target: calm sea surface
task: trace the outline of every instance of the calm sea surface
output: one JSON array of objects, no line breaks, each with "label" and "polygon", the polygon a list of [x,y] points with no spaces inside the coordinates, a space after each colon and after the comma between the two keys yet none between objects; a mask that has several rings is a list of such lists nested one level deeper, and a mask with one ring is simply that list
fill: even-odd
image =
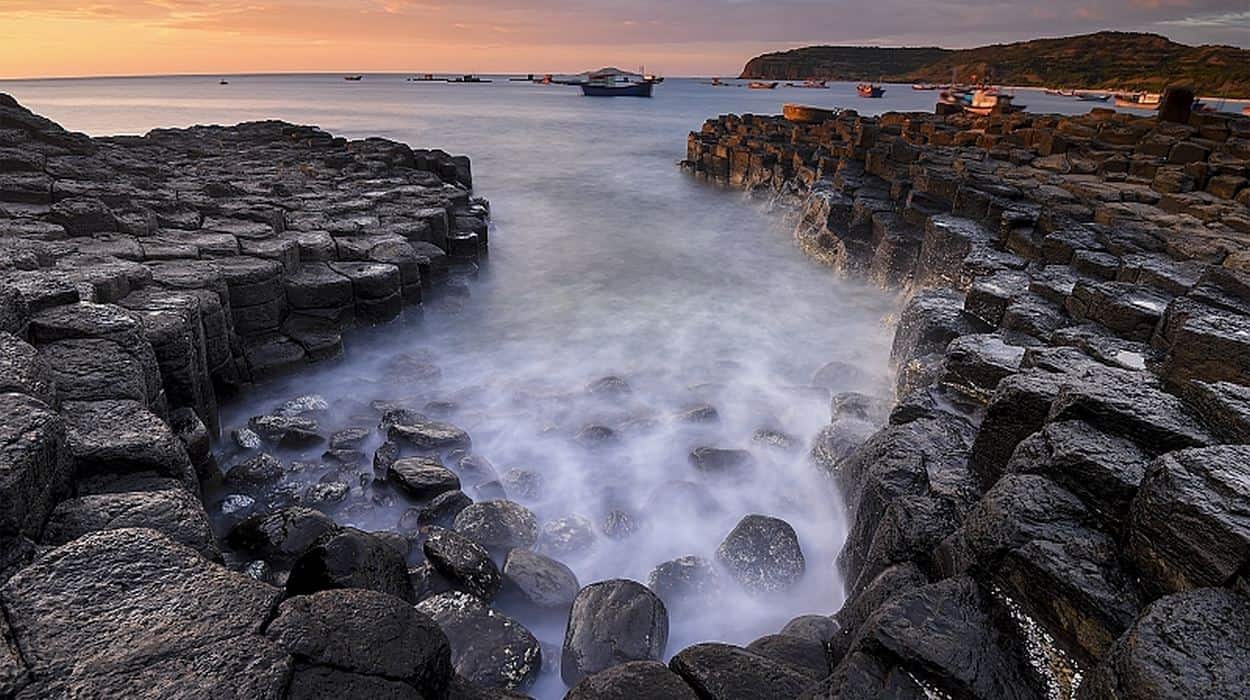
[{"label": "calm sea surface", "polygon": [[[708,186],[679,172],[687,134],[710,116],[732,112],[777,113],[784,101],[872,110],[931,110],[936,94],[890,85],[883,100],[862,100],[848,83],[827,90],[715,88],[697,80],[667,80],[652,99],[584,98],[577,88],[506,82],[460,85],[406,82],[403,75],[369,75],[357,83],[330,74],[217,78],[189,77],[0,82],[0,90],[69,128],[94,135],[139,134],[152,128],[276,118],[313,125],[350,138],[377,135],[472,156],[476,193],[489,199],[493,209],[490,261],[466,281],[469,295],[445,295],[396,323],[350,335],[346,359],[267,383],[224,408],[224,426],[234,428],[295,394],[320,393],[333,403],[326,429],[367,424],[369,400],[397,399],[419,408],[432,399],[455,403],[450,420],[470,430],[475,452],[515,479],[510,496],[533,509],[543,522],[576,515],[591,521],[597,540],[588,552],[562,557],[584,583],[619,576],[645,581],[654,565],[685,554],[711,558],[724,535],[747,513],[767,513],[787,520],[797,531],[807,559],[807,574],[794,592],[770,599],[741,595],[730,581],[712,600],[673,606],[669,655],[696,641],[720,640],[744,644],[801,613],[835,611],[843,589],[833,562],[845,531],[832,489],[805,457],[808,442],[829,419],[829,397],[808,387],[817,368],[839,361],[835,387],[888,395],[889,316],[897,308],[894,297],[837,276],[802,257],[774,214],[740,194]],[[332,511],[340,521],[371,529],[393,529],[410,504],[371,483],[368,467],[353,472],[317,464],[316,453],[280,455],[288,461],[314,463],[289,475],[273,502],[318,480],[347,483],[350,495]],[[752,449],[758,464],[744,476],[708,481],[691,468],[687,454],[699,444]],[[540,636],[550,666],[533,693],[559,698],[558,651],[565,621],[506,608]],[[387,369],[404,353],[439,366],[442,380],[418,379]],[[620,440],[608,449],[587,450],[574,436],[592,423],[616,429]],[[633,388],[626,397],[588,398],[582,388],[607,375],[620,376]],[[1024,91],[1016,100],[1044,111],[1082,112],[1089,105]],[[782,429],[801,444],[791,452],[751,441],[758,428]],[[701,403],[716,408],[717,420],[691,423],[676,416]],[[693,490],[716,504],[702,509],[667,496]],[[223,467],[239,458],[222,448]],[[464,489],[473,497],[475,485],[466,475]]]}]

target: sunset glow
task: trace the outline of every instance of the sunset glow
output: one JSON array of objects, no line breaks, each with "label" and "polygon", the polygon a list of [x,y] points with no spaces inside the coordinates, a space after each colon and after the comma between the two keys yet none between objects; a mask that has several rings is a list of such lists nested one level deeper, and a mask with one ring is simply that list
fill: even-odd
[{"label": "sunset glow", "polygon": [[153,0],[77,2],[73,0],[0,0],[0,77],[313,71],[425,71],[524,72],[577,71],[610,63],[632,68],[640,64],[670,75],[735,74],[750,55],[812,43],[965,46],[1095,30],[1106,27],[1160,32],[1185,43],[1250,44],[1250,17],[1243,0],[1061,0],[1037,8],[1018,3],[985,4],[969,0],[931,5],[889,0],[864,5],[828,0],[717,0],[612,2],[481,0],[443,5],[437,0]]}]

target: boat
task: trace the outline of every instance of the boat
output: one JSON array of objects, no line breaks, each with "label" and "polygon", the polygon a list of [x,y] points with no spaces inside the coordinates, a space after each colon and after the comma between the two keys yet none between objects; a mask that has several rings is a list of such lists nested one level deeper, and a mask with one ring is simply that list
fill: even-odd
[{"label": "boat", "polygon": [[803,81],[802,83],[786,83],[786,87],[806,89],[828,89],[827,81],[823,80],[809,80],[811,79]]},{"label": "boat", "polygon": [[965,89],[951,89],[942,92],[939,97],[939,103],[958,106],[966,113],[983,116],[993,113],[1005,113],[1018,112],[1024,109],[1024,105],[1017,105],[1012,102],[1014,96],[1001,94],[994,88],[980,88],[971,90]]},{"label": "boat", "polygon": [[659,81],[653,76],[644,76],[641,80],[632,81],[625,77],[621,72],[612,70],[594,73],[590,74],[585,82],[580,85],[584,96],[601,97],[613,97],[617,96],[634,97],[651,97],[653,88]]},{"label": "boat", "polygon": [[778,86],[778,82],[772,82],[754,81],[749,83],[747,87],[750,89],[774,89]]},{"label": "boat", "polygon": [[1087,102],[1106,102],[1111,98],[1110,94],[1102,93],[1077,92],[1073,95],[1078,101]]},{"label": "boat", "polygon": [[919,83],[912,85],[912,90],[925,91],[937,90],[939,86],[935,84]]},{"label": "boat", "polygon": [[493,81],[487,79],[483,79],[474,75],[467,74],[460,77],[447,79],[447,83],[489,83]]},{"label": "boat", "polygon": [[881,98],[885,92],[885,88],[881,86],[867,83],[861,83],[856,86],[857,92],[860,97],[869,98]]},{"label": "boat", "polygon": [[363,75],[355,75],[353,76],[344,76],[344,80],[349,81],[363,81]]},{"label": "boat", "polygon": [[1161,95],[1156,93],[1138,92],[1140,93],[1119,93],[1115,95],[1115,107],[1148,110],[1157,110],[1161,103]]},{"label": "boat", "polygon": [[1246,106],[1248,107],[1243,107],[1242,111],[1241,109],[1242,114],[1246,116],[1250,116],[1250,106]]},{"label": "boat", "polygon": [[219,85],[228,85],[229,83],[229,81],[222,79],[224,80],[220,80]]},{"label": "boat", "polygon": [[414,77],[409,77],[407,81],[420,82],[442,82],[443,79],[435,77],[435,75],[431,73],[427,73],[420,76]]}]

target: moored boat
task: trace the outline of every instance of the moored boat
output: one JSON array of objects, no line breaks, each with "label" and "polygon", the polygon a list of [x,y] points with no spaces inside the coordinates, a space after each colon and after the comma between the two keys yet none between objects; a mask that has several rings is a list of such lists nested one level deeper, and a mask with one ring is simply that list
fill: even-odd
[{"label": "moored boat", "polygon": [[1013,96],[1000,93],[993,87],[973,89],[952,89],[943,91],[939,97],[939,103],[957,106],[967,113],[983,116],[993,113],[1005,113],[1018,112],[1024,109],[1024,105],[1017,105],[1012,102]]},{"label": "moored boat", "polygon": [[459,77],[447,79],[447,83],[489,83],[493,81],[487,79],[483,79],[477,76],[468,74]]},{"label": "moored boat", "polygon": [[604,71],[589,75],[587,81],[580,85],[584,96],[601,97],[613,97],[617,96],[634,97],[652,97],[653,86],[661,81],[653,76],[645,76],[639,81],[630,81],[620,73],[615,71]]},{"label": "moored boat", "polygon": [[1074,96],[1078,101],[1089,102],[1106,102],[1111,98],[1110,94],[1104,93],[1076,92]]},{"label": "moored boat", "polygon": [[1161,103],[1161,94],[1153,93],[1140,92],[1138,93],[1119,93],[1115,95],[1115,107],[1148,110],[1157,110]]},{"label": "moored boat", "polygon": [[922,83],[912,84],[912,90],[925,91],[937,90],[939,86],[935,84]]},{"label": "moored boat", "polygon": [[353,75],[351,76],[344,76],[344,80],[349,81],[363,81],[363,75]]},{"label": "moored boat", "polygon": [[775,82],[754,81],[749,83],[747,87],[750,89],[775,89],[779,83]]},{"label": "moored boat", "polygon": [[885,92],[885,88],[878,85],[867,83],[859,83],[856,88],[858,95],[865,98],[881,98]]}]

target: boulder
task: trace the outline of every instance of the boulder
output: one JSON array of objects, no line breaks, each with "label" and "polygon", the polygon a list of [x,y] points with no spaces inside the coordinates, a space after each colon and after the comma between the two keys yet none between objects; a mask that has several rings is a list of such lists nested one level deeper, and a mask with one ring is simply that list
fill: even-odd
[{"label": "boulder", "polygon": [[655,661],[632,661],[609,668],[584,678],[566,694],[564,700],[637,700],[642,697],[651,700],[697,700],[698,696],[681,678],[662,663]]},{"label": "boulder", "polygon": [[810,675],[799,671],[790,666],[740,647],[718,643],[702,643],[683,649],[670,660],[669,667],[694,689],[699,698],[707,700],[731,700],[751,698],[795,698],[814,681]]},{"label": "boulder", "polygon": [[405,683],[426,697],[440,697],[449,686],[452,674],[451,653],[447,638],[435,622],[398,598],[368,590],[347,589],[320,592],[288,599],[278,609],[277,616],[265,631],[266,637],[290,654],[301,664],[296,671],[297,678],[313,668],[334,670]]},{"label": "boulder", "polygon": [[428,530],[423,545],[423,550],[427,560],[454,588],[468,593],[486,602],[491,601],[499,591],[502,584],[500,572],[487,551],[469,538],[454,531],[433,526]]},{"label": "boulder", "polygon": [[701,473],[713,476],[739,476],[745,474],[755,466],[755,459],[748,450],[720,448],[708,446],[701,446],[693,449],[689,456],[689,461],[694,468]]},{"label": "boulder", "polygon": [[571,515],[549,521],[543,525],[538,543],[539,549],[548,554],[559,556],[577,555],[586,551],[594,546],[596,537],[591,520],[579,515]]},{"label": "boulder", "polygon": [[491,500],[471,504],[463,509],[455,519],[453,529],[489,550],[505,551],[514,547],[530,548],[536,543],[538,535],[538,524],[536,516],[522,505],[507,500]]},{"label": "boulder", "polygon": [[291,449],[302,449],[325,442],[325,437],[320,434],[318,424],[314,419],[300,415],[279,415],[254,416],[248,420],[248,427],[264,440],[281,447]]},{"label": "boulder", "polygon": [[925,290],[918,293],[909,300],[900,315],[893,342],[890,358],[894,366],[901,366],[909,361],[927,354],[943,352],[952,339],[979,331],[977,323],[963,312],[964,294],[951,290]]},{"label": "boulder", "polygon": [[226,540],[231,547],[278,565],[288,566],[326,535],[339,527],[333,519],[315,510],[301,507],[288,507],[268,514],[252,516],[236,524],[230,531]]},{"label": "boulder", "polygon": [[1034,370],[1016,374],[1001,381],[991,396],[979,429],[973,442],[967,465],[982,488],[989,488],[1002,475],[1015,448],[1024,439],[1042,428],[1049,414],[1050,406],[1059,392],[1059,378],[1052,373]]},{"label": "boulder", "polygon": [[542,608],[566,608],[571,606],[580,588],[576,575],[565,565],[547,556],[522,548],[515,548],[509,551],[503,567],[504,583],[508,591],[517,593],[529,604]]},{"label": "boulder", "polygon": [[787,666],[796,671],[808,675],[814,680],[819,680],[829,676],[831,671],[826,651],[826,647],[823,642],[782,634],[775,634],[762,637],[751,642],[746,648],[750,651]]},{"label": "boulder", "polygon": [[23,691],[26,697],[137,697],[152,696],[280,698],[291,672],[289,656],[259,632],[281,598],[281,590],[229,571],[155,531],[146,529],[118,529],[91,533],[53,550],[0,586],[0,598],[15,639],[35,681]]},{"label": "boulder", "polygon": [[441,628],[450,642],[452,664],[457,674],[469,682],[485,688],[524,691],[534,683],[542,667],[542,651],[537,639],[520,623],[488,607],[476,598],[461,592],[448,592],[433,596],[417,604],[417,610],[431,617]]},{"label": "boulder", "polygon": [[744,516],[717,548],[717,559],[743,588],[753,593],[773,593],[783,591],[794,585],[804,574],[805,562],[797,536],[789,524],[777,518],[755,514]]},{"label": "boulder", "polygon": [[577,594],[570,611],[562,651],[561,675],[567,685],[573,685],[586,676],[629,661],[659,660],[663,656],[668,637],[668,614],[662,601],[646,587],[636,582],[624,579],[616,579],[589,584]]},{"label": "boulder", "polygon": [[198,493],[198,480],[183,445],[167,424],[141,404],[133,401],[110,401],[71,403],[62,406],[62,415],[66,421],[66,442],[76,479],[95,476],[148,472],[182,481]]},{"label": "boulder", "polygon": [[90,494],[62,501],[53,511],[45,529],[43,541],[52,545],[64,544],[90,532],[127,528],[149,528],[160,532],[176,542],[192,548],[209,560],[220,560],[221,556],[205,511],[198,498],[180,488],[114,493]]},{"label": "boulder", "polygon": [[35,348],[11,333],[0,331],[0,394],[13,392],[27,395],[53,407],[56,400],[55,386],[51,371],[45,359],[40,357]]},{"label": "boulder", "polygon": [[833,618],[823,615],[809,614],[793,618],[780,630],[779,634],[824,643],[829,642],[839,630],[839,625]]},{"label": "boulder", "polygon": [[953,339],[946,348],[942,382],[976,400],[987,402],[1001,380],[1017,372],[1024,353],[1024,348],[1007,344],[998,334],[972,334]]},{"label": "boulder", "polygon": [[427,501],[446,492],[459,490],[461,486],[460,479],[436,458],[428,457],[410,457],[396,460],[387,469],[387,479],[401,491],[417,501]]},{"label": "boulder", "polygon": [[1214,447],[1182,450],[1164,455],[1150,464],[1133,504],[1127,530],[1129,558],[1140,568],[1149,587],[1155,592],[1176,592],[1198,587],[1224,585],[1250,563],[1250,484],[1246,477],[1246,467],[1250,460],[1250,445],[1223,445]]},{"label": "boulder", "polygon": [[648,586],[670,608],[687,601],[697,603],[702,599],[706,601],[721,590],[720,574],[712,562],[702,557],[688,555],[664,562],[656,566],[650,573],[648,579]]},{"label": "boulder", "polygon": [[227,472],[223,481],[227,484],[245,489],[258,489],[268,484],[274,483],[283,477],[285,470],[281,462],[271,455],[262,452],[256,454],[233,466]]},{"label": "boulder", "polygon": [[468,449],[471,445],[471,440],[467,432],[454,425],[431,420],[419,415],[411,414],[404,417],[403,421],[390,424],[387,428],[387,435],[390,440],[409,445],[421,451],[443,451],[457,449]]},{"label": "boulder", "polygon": [[1090,672],[1077,694],[1079,700],[1128,700],[1162,698],[1181,700],[1242,697],[1250,685],[1250,675],[1244,662],[1250,650],[1250,600],[1230,590],[1217,588],[1201,588],[1161,598],[1153,603],[1118,641],[1104,660]]},{"label": "boulder", "polygon": [[432,498],[426,506],[419,511],[418,522],[419,527],[430,525],[448,528],[453,527],[455,518],[467,507],[474,502],[460,490],[453,490],[444,492]]},{"label": "boulder", "polygon": [[65,444],[65,428],[61,418],[47,405],[35,398],[18,393],[1,393],[0,398],[0,537],[22,533],[33,537],[38,535],[57,500],[69,490],[72,467]]},{"label": "boulder", "polygon": [[413,592],[409,583],[404,555],[380,538],[354,528],[346,527],[327,532],[294,561],[286,586],[289,595],[304,595],[319,591],[346,588],[361,588],[389,594],[409,602],[413,601]]}]

